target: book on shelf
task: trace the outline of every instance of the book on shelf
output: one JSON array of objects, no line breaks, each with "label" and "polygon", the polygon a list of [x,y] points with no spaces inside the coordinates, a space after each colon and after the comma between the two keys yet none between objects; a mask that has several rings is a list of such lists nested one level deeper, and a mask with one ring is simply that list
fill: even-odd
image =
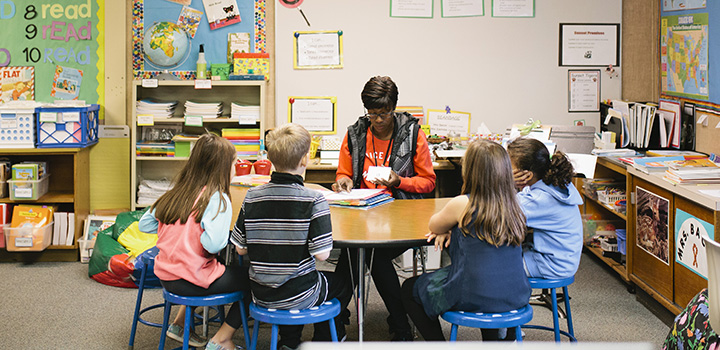
[{"label": "book on shelf", "polygon": [[71,212],[67,213],[67,225],[66,236],[65,245],[72,245],[74,244],[75,222],[75,214],[74,212]]},{"label": "book on shelf", "polygon": [[685,158],[681,156],[670,156],[668,157],[649,157],[637,158],[634,160],[633,167],[636,169],[649,174],[650,173],[665,171],[673,161],[681,161]]},{"label": "book on shelf", "polygon": [[694,158],[690,159],[685,159],[680,161],[676,161],[669,163],[669,168],[673,170],[680,171],[686,171],[711,170],[720,170],[717,163],[714,162],[707,158]]}]

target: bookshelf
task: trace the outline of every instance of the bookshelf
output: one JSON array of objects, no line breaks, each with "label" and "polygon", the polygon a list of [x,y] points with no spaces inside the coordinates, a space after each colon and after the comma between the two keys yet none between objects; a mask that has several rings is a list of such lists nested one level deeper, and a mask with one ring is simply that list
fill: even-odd
[{"label": "bookshelf", "polygon": [[89,213],[90,198],[89,193],[89,148],[74,148],[34,149],[3,149],[1,153],[13,163],[24,161],[47,161],[50,175],[47,193],[36,200],[13,200],[9,198],[0,198],[0,203],[43,205],[54,205],[58,207],[58,211],[75,212],[74,245],[52,245],[40,252],[9,252],[4,248],[0,249],[0,261],[32,262],[37,261],[79,261],[78,240],[82,235],[83,223]]},{"label": "bookshelf", "polygon": [[[142,99],[152,99],[162,101],[179,101],[172,118],[158,117],[153,117],[153,126],[166,126],[178,129],[190,133],[203,133],[206,129],[220,133],[221,128],[239,128],[246,127],[259,128],[261,132],[274,126],[274,121],[266,114],[266,81],[212,81],[212,89],[195,89],[194,81],[158,81],[158,87],[143,87],[141,81],[135,80],[132,85],[132,95],[131,146],[131,206],[132,210],[143,207],[138,204],[138,186],[143,179],[156,180],[164,179],[171,180],[176,173],[183,167],[189,157],[140,156],[136,156],[136,144],[142,140],[142,126],[138,126],[135,102]],[[188,100],[195,102],[223,102],[223,116],[218,118],[204,118],[202,127],[185,125],[183,104]],[[247,105],[260,105],[260,121],[256,126],[240,125],[237,119],[229,119],[231,102]]]}]

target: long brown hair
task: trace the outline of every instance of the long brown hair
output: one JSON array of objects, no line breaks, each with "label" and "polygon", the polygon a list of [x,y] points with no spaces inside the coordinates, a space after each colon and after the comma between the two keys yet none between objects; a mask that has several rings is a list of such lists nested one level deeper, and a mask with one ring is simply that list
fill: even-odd
[{"label": "long brown hair", "polygon": [[511,163],[508,154],[499,144],[485,140],[479,140],[471,143],[468,147],[463,158],[462,175],[464,181],[461,193],[469,195],[469,202],[462,215],[459,225],[462,232],[467,235],[471,232],[470,224],[474,221],[473,228],[477,237],[495,246],[508,245],[521,245],[525,234],[525,217],[517,201],[513,180]]},{"label": "long brown hair", "polygon": [[508,152],[514,165],[520,170],[528,170],[534,173],[535,178],[542,179],[545,184],[554,186],[564,188],[571,182],[574,175],[574,169],[572,164],[563,152],[557,151],[550,157],[547,147],[541,142],[535,139],[527,138],[519,138],[508,144]]},{"label": "long brown hair", "polygon": [[[208,133],[201,136],[194,146],[188,161],[175,178],[173,187],[159,198],[152,206],[156,211],[155,215],[158,221],[164,224],[175,224],[179,219],[182,224],[186,223],[191,214],[195,216],[195,222],[199,223],[212,195],[217,192],[222,192],[230,196],[229,190],[231,177],[231,169],[236,159],[236,151],[234,147],[228,140],[216,135]],[[217,214],[227,209],[229,204],[223,199]]]}]

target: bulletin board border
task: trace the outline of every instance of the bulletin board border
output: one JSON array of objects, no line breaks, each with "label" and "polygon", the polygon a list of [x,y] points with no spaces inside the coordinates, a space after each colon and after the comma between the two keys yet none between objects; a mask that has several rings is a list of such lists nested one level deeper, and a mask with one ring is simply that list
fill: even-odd
[{"label": "bulletin board border", "polygon": [[[145,70],[144,61],[142,58],[142,44],[144,36],[144,4],[145,0],[133,0],[132,13],[132,36],[133,40],[132,47],[132,54],[133,76],[135,80],[149,79],[163,72],[155,70]],[[265,53],[267,48],[266,29],[266,0],[254,0],[254,41],[256,52]],[[170,71],[169,73],[174,75],[181,80],[190,80],[195,79],[196,71]]]}]

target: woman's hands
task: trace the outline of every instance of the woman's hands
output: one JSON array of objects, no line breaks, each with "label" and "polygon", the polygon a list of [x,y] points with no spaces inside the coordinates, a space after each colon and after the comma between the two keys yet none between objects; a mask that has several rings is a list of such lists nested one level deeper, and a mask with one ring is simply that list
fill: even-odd
[{"label": "woman's hands", "polygon": [[391,169],[389,179],[377,179],[373,182],[374,184],[384,186],[388,188],[388,189],[399,186],[401,181],[399,176],[392,170]]},{"label": "woman's hands", "polygon": [[343,177],[339,179],[332,185],[332,190],[336,192],[340,192],[342,191],[346,192],[350,192],[353,186],[353,182],[350,178],[346,177]]},{"label": "woman's hands", "polygon": [[440,233],[430,232],[425,235],[427,238],[427,243],[433,240],[436,252],[439,248],[442,252],[443,248],[449,247],[451,236],[450,232]]}]

